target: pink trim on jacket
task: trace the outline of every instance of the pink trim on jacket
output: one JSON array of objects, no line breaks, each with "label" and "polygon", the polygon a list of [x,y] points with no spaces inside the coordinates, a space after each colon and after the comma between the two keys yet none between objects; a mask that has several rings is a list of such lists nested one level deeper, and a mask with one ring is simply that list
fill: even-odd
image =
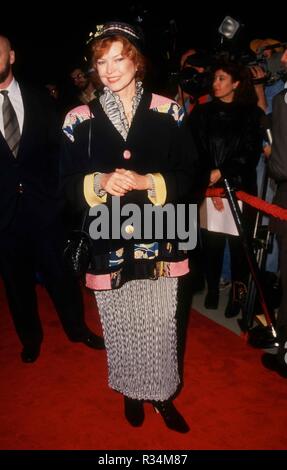
[{"label": "pink trim on jacket", "polygon": [[[110,273],[102,275],[96,275],[88,273],[86,276],[86,287],[87,287],[93,290],[112,290],[111,279],[111,275]],[[177,262],[172,262],[168,263],[169,269],[169,275],[164,277],[179,277],[184,275],[189,272],[188,259]]]}]

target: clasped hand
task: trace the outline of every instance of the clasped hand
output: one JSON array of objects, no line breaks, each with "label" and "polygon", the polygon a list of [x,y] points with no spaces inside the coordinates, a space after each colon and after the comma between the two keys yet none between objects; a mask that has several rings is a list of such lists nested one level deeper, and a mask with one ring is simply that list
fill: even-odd
[{"label": "clasped hand", "polygon": [[110,173],[102,174],[101,183],[101,188],[105,190],[108,193],[115,196],[124,196],[128,192],[132,190],[143,190],[150,189],[149,179],[149,175],[141,175],[134,171],[123,169],[116,169],[115,171]]}]

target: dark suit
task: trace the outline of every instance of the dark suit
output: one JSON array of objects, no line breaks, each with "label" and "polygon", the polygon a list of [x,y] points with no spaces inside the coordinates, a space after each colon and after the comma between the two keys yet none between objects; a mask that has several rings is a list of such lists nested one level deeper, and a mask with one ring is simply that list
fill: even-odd
[{"label": "dark suit", "polygon": [[43,333],[38,313],[35,285],[35,274],[37,270],[43,275],[44,283],[53,301],[68,337],[72,340],[78,340],[87,332],[83,317],[83,309],[81,293],[78,284],[65,270],[62,259],[62,251],[65,235],[61,218],[59,202],[57,193],[60,129],[57,118],[47,96],[20,86],[24,109],[24,123],[17,158],[14,157],[1,132],[0,133],[0,266],[11,312],[17,333],[23,346],[41,344]]},{"label": "dark suit", "polygon": [[[270,174],[277,183],[277,188],[273,202],[283,208],[287,208],[287,101],[287,91],[284,90],[274,97],[272,107],[273,111],[272,116],[272,131],[273,135],[272,154],[268,162],[268,166]],[[270,227],[276,233],[278,240],[279,248],[280,273],[282,288],[282,297],[277,320],[277,330],[280,338],[281,334],[286,338],[287,332],[287,221],[283,221],[279,219],[271,218]]]}]

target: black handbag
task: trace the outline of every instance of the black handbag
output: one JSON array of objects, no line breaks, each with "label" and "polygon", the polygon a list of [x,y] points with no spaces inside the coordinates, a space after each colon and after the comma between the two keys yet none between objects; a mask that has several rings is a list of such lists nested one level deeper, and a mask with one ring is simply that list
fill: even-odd
[{"label": "black handbag", "polygon": [[[84,276],[89,267],[92,258],[93,248],[93,243],[89,235],[85,230],[86,221],[89,211],[89,207],[85,212],[83,218],[81,229],[72,231],[66,243],[63,253],[64,261],[66,265],[75,276],[78,277]],[[90,120],[88,142],[88,157],[91,158],[91,118],[92,120],[91,109],[90,111]]]},{"label": "black handbag", "polygon": [[85,230],[85,225],[89,209],[85,211],[81,229],[73,231],[70,236],[66,243],[63,254],[65,263],[70,270],[76,277],[80,277],[84,275],[87,271],[89,267],[92,258],[93,244],[91,239],[89,235]]}]

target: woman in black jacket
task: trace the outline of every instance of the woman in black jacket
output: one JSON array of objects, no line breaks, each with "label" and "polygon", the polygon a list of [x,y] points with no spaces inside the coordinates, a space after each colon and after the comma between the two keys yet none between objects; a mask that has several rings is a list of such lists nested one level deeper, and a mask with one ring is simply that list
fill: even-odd
[{"label": "woman in black jacket", "polygon": [[[99,209],[105,214],[102,220],[103,225],[113,225],[106,238],[94,241],[95,261],[86,276],[86,285],[94,290],[102,323],[108,359],[110,387],[124,395],[125,416],[131,425],[140,426],[144,420],[144,401],[153,402],[168,427],[178,432],[186,432],[190,429],[173,404],[172,399],[180,384],[180,373],[178,365],[178,321],[181,321],[183,312],[181,292],[187,278],[188,268],[187,254],[180,249],[176,240],[169,240],[164,236],[146,235],[145,231],[152,222],[152,217],[143,217],[138,224],[125,220],[121,211],[136,208],[142,216],[146,207],[162,206],[169,202],[174,208],[178,202],[186,200],[192,186],[193,166],[189,157],[196,154],[183,138],[183,132],[178,125],[183,113],[178,104],[168,98],[145,92],[141,80],[144,76],[145,62],[142,52],[142,37],[137,28],[123,23],[111,22],[105,24],[96,34],[92,47],[93,64],[103,88],[98,99],[87,105],[72,110],[67,116],[64,125],[65,143],[62,164],[63,183],[68,197],[74,207]],[[96,226],[93,220],[89,230]]]},{"label": "woman in black jacket", "polygon": [[[206,187],[222,187],[222,181],[225,177],[233,187],[253,194],[257,194],[256,177],[256,167],[260,156],[262,145],[262,138],[260,130],[260,118],[263,113],[257,105],[257,99],[248,68],[234,63],[221,63],[214,68],[212,79],[213,100],[203,105],[199,105],[190,116],[188,123],[198,149],[202,170],[207,176]],[[225,314],[228,318],[239,314],[240,305],[238,295],[245,292],[248,274],[248,268],[239,238],[235,235],[227,235],[223,228],[230,213],[228,202],[218,197],[214,197],[204,202],[208,208],[208,219],[214,222],[214,216],[217,221],[211,230],[207,228],[202,230],[202,241],[205,258],[205,267],[208,290],[204,307],[214,309],[218,308],[219,292],[219,282],[222,265],[225,242],[227,236],[229,242],[231,257],[232,288]],[[252,226],[252,218],[249,207],[244,207],[243,214],[246,230],[250,233]],[[234,233],[232,216],[227,232]]]}]

